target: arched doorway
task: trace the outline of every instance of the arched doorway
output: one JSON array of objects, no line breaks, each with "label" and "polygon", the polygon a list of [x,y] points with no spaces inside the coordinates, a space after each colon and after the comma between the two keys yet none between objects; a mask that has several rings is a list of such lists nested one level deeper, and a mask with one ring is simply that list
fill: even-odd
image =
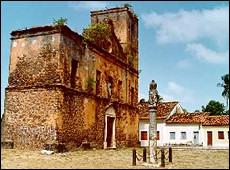
[{"label": "arched doorway", "polygon": [[104,139],[104,149],[111,148],[116,148],[116,141],[115,134],[116,116],[115,109],[111,106],[106,110],[105,117],[105,122]]}]

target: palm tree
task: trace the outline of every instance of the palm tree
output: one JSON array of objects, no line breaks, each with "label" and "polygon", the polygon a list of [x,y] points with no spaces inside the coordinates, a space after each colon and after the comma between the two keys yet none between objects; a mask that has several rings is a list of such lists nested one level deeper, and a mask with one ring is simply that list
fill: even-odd
[{"label": "palm tree", "polygon": [[160,95],[158,95],[157,102],[163,102],[164,100],[162,96]]},{"label": "palm tree", "polygon": [[225,99],[226,97],[226,103],[228,108],[229,94],[229,74],[225,74],[225,75],[221,77],[222,81],[222,83],[218,83],[217,86],[225,88],[224,89],[222,93],[222,95]]}]

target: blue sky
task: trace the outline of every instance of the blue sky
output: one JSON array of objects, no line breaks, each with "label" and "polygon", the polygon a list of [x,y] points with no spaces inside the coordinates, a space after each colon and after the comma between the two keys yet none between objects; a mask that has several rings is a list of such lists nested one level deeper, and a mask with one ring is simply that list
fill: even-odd
[{"label": "blue sky", "polygon": [[9,69],[10,43],[10,34],[13,30],[38,26],[49,25],[53,23],[53,18],[57,19],[61,17],[68,18],[68,26],[73,30],[81,34],[83,29],[87,27],[90,22],[90,11],[105,9],[105,7],[114,7],[126,3],[130,3],[139,19],[139,69],[142,70],[139,79],[139,98],[148,98],[149,83],[153,79],[158,83],[158,93],[163,96],[165,101],[179,101],[182,107],[192,112],[198,109],[201,110],[201,106],[206,104],[211,100],[216,100],[225,103],[224,99],[221,95],[223,88],[217,87],[217,83],[221,82],[221,76],[229,72],[229,1],[99,1],[78,1],[74,2],[68,1],[28,1],[1,2],[1,100],[1,114],[3,113],[5,90],[7,86]]}]

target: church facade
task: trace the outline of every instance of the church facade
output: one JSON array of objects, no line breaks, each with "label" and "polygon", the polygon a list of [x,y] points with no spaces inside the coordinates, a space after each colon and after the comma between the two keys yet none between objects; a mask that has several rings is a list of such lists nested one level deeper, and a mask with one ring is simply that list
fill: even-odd
[{"label": "church facade", "polygon": [[121,146],[134,146],[138,144],[138,80],[138,18],[131,12],[129,8],[122,7],[91,12],[91,24],[107,23],[106,24],[112,33],[106,41],[97,39],[93,42],[85,41],[85,37],[73,31],[66,25],[34,27],[29,29],[12,31],[11,36],[11,49],[8,85],[5,91],[5,101],[4,114],[2,122],[1,137],[1,141],[11,140],[16,148],[42,149],[46,143],[60,143],[65,145],[69,149],[81,146],[83,142],[88,142],[92,147],[103,148],[115,148]]}]

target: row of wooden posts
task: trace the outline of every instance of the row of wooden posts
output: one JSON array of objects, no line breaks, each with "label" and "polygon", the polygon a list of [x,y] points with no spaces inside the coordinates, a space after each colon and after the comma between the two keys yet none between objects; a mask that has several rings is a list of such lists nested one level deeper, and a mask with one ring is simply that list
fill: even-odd
[{"label": "row of wooden posts", "polygon": [[[165,154],[165,150],[163,147],[161,150],[161,166],[164,167],[165,167],[165,158],[166,160]],[[136,165],[137,155],[135,147],[133,150],[133,165]],[[172,160],[172,149],[173,148],[169,147],[168,156],[169,161],[171,164]],[[142,155],[143,159],[143,162],[147,162],[146,160],[147,156],[146,152],[146,148],[144,148],[143,151],[143,157]]]}]

